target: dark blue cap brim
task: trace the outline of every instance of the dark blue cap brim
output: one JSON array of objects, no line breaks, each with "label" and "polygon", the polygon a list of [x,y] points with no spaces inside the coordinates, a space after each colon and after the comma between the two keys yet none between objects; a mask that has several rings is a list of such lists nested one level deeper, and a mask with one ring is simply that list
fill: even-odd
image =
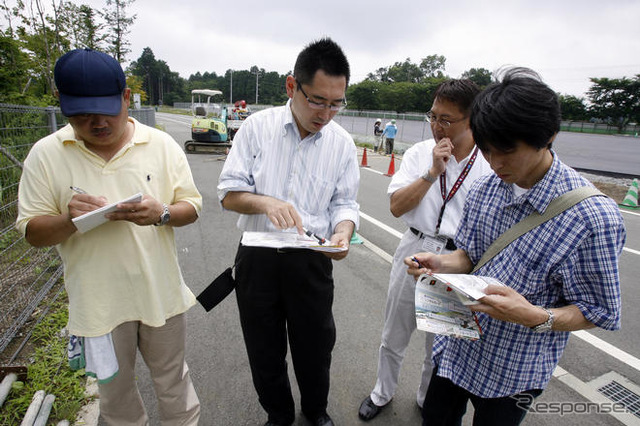
[{"label": "dark blue cap brim", "polygon": [[59,93],[59,99],[63,115],[68,117],[76,115],[87,114],[94,114],[115,116],[120,114],[122,107],[122,101],[123,95],[121,94],[106,96],[75,96]]}]

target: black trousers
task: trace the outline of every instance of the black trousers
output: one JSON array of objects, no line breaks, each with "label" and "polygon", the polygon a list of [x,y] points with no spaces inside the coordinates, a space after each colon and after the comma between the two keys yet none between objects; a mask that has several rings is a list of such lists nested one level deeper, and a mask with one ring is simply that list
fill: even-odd
[{"label": "black trousers", "polygon": [[281,251],[277,249],[240,246],[236,256],[236,294],[242,328],[250,364],[254,385],[259,397],[259,401],[269,416],[269,421],[281,424],[291,424],[295,418],[295,406],[288,377],[286,358],[288,339],[295,373],[301,396],[301,411],[310,419],[326,412],[330,380],[331,353],[336,339],[335,325],[332,312],[334,287],[332,275],[333,262],[323,254],[309,250],[295,250]]},{"label": "black trousers", "polygon": [[423,426],[460,426],[469,400],[472,402],[474,409],[473,426],[516,426],[522,422],[535,398],[542,394],[542,389],[536,389],[525,391],[515,395],[501,398],[482,398],[471,393],[463,388],[456,385],[449,379],[437,376],[437,368],[434,368],[429,386],[422,410]]},{"label": "black trousers", "polygon": [[394,145],[394,138],[386,138],[386,154],[390,154],[393,153]]}]

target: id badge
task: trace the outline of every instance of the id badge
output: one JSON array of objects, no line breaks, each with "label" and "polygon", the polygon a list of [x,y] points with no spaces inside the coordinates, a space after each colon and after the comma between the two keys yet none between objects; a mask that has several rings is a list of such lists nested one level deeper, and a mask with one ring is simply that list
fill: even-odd
[{"label": "id badge", "polygon": [[433,236],[425,235],[424,240],[422,244],[422,250],[436,254],[441,254],[443,249],[446,245],[446,238],[442,236]]}]

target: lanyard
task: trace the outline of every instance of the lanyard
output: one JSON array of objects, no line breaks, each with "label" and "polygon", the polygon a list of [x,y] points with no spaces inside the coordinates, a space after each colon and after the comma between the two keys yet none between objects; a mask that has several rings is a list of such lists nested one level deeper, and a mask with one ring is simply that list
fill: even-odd
[{"label": "lanyard", "polygon": [[476,147],[467,164],[462,171],[447,196],[446,191],[446,171],[440,175],[440,185],[443,202],[439,215],[435,230],[435,234],[438,235],[446,205],[453,197],[457,192],[468,175],[470,170],[476,159],[478,151],[478,147]]}]

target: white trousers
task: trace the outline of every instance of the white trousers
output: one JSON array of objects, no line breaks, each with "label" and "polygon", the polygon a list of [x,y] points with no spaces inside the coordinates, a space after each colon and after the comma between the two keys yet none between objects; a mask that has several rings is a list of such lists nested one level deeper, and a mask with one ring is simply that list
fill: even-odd
[{"label": "white trousers", "polygon": [[[422,251],[422,241],[408,229],[403,236],[394,255],[389,284],[386,307],[385,319],[379,352],[377,379],[376,384],[370,396],[374,404],[381,406],[386,405],[393,397],[397,388],[400,370],[412,333],[416,330],[415,305],[415,279],[407,273],[407,267],[404,263],[404,258]],[[421,380],[416,397],[417,404],[421,407],[425,398],[432,372],[431,355],[434,335],[430,333],[425,333],[425,357],[422,367]]]}]

